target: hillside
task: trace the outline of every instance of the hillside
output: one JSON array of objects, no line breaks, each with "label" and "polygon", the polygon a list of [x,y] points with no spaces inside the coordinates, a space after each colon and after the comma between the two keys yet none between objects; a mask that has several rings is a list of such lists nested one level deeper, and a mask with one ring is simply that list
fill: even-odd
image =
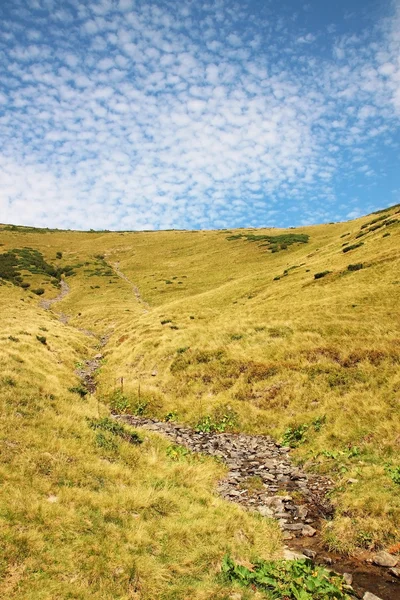
[{"label": "hillside", "polygon": [[[400,544],[400,317],[400,206],[348,222],[281,230],[94,232],[59,231],[0,225],[0,294],[2,329],[0,340],[3,456],[0,470],[4,494],[1,502],[2,556],[0,567],[4,598],[107,598],[220,599],[234,597],[238,587],[219,576],[221,560],[227,552],[240,562],[281,557],[283,540],[276,522],[248,512],[215,496],[216,483],[226,468],[211,458],[172,455],[170,443],[158,435],[126,427],[117,432],[110,430],[110,411],[184,423],[204,431],[237,431],[249,434],[267,434],[292,448],[292,458],[310,472],[328,475],[335,484],[330,499],[335,509],[334,519],[323,522],[322,535],[327,548],[350,555]],[[241,598],[261,598],[255,590],[241,590]]]}]

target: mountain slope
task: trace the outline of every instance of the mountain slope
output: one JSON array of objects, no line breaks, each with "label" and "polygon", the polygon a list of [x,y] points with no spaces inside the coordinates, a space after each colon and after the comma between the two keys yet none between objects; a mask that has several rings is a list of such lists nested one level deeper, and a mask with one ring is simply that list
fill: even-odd
[{"label": "mountain slope", "polygon": [[[274,524],[245,513],[212,496],[213,485],[223,469],[210,460],[173,462],[167,455],[167,443],[150,434],[137,447],[89,424],[108,415],[109,409],[215,427],[229,426],[244,432],[267,433],[293,446],[295,456],[310,469],[331,474],[335,481],[336,517],[325,524],[324,537],[330,547],[347,552],[399,543],[400,502],[399,498],[400,346],[400,215],[399,206],[349,222],[287,230],[253,230],[202,232],[68,232],[4,226],[0,229],[0,272],[2,376],[3,432],[7,445],[1,473],[9,495],[2,505],[4,590],[9,598],[50,598],[69,589],[72,597],[165,598],[224,598],[230,588],[216,579],[219,563],[227,548],[243,559],[258,555],[267,558],[279,554],[279,534]],[[99,352],[102,356],[95,395],[86,394],[75,372],[81,370],[83,361]],[[69,293],[45,311],[43,301],[57,297],[61,280],[68,284]],[[203,573],[211,563],[210,575]]]}]

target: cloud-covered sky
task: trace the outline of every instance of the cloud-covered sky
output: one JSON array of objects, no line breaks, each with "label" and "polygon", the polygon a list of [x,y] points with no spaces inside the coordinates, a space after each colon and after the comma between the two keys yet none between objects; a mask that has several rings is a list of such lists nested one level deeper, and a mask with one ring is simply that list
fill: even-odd
[{"label": "cloud-covered sky", "polygon": [[400,0],[336,0],[334,4],[317,0],[153,0],[2,0],[0,8],[0,222],[50,227],[88,229],[229,228],[247,226],[289,226],[352,218],[400,201]]}]

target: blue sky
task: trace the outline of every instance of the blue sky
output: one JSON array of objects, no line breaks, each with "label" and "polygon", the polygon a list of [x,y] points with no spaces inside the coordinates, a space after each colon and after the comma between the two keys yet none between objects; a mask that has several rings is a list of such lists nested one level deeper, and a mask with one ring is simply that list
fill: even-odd
[{"label": "blue sky", "polygon": [[350,219],[400,201],[400,0],[273,1],[197,0],[97,0],[2,0],[0,8],[0,222],[75,229],[141,229],[291,226]]}]

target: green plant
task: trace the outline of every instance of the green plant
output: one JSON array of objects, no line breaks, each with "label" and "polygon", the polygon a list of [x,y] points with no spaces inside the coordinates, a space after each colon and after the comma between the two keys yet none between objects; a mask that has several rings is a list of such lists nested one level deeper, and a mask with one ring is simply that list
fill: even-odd
[{"label": "green plant", "polygon": [[257,560],[251,568],[234,562],[229,555],[225,555],[222,562],[222,573],[225,579],[238,583],[243,586],[259,589],[268,593],[273,600],[346,600],[351,599],[346,589],[346,585],[342,577],[331,572],[321,566],[315,565],[308,559],[289,561],[269,561]]},{"label": "green plant", "polygon": [[124,440],[132,444],[138,444],[142,443],[142,439],[138,433],[134,431],[128,431],[125,427],[115,420],[107,417],[101,418],[87,418],[88,424],[91,429],[105,431],[122,438]]},{"label": "green plant", "polygon": [[19,338],[15,337],[16,336],[9,335],[8,338],[11,341],[15,342],[19,342]]},{"label": "green plant", "polygon": [[186,347],[181,347],[176,350],[176,351],[178,354],[182,354],[186,352],[189,348],[189,346],[184,346]]},{"label": "green plant", "polygon": [[282,439],[282,444],[285,446],[289,446],[293,448],[298,446],[306,441],[306,433],[310,425],[304,424],[300,424],[299,426],[291,428],[291,427],[287,428],[284,433]]},{"label": "green plant", "polygon": [[172,421],[176,421],[178,416],[176,411],[170,411],[165,415],[164,420],[167,422]]},{"label": "green plant", "polygon": [[62,257],[63,256],[61,251],[57,251],[59,252],[56,252],[56,257],[57,259],[61,259]]},{"label": "green plant", "polygon": [[228,406],[222,406],[215,409],[212,415],[206,415],[200,418],[195,427],[195,432],[210,433],[221,433],[230,430],[236,429],[238,425],[238,414]]},{"label": "green plant", "polygon": [[148,409],[149,402],[144,400],[139,400],[135,405],[132,411],[134,415],[139,416],[143,416],[146,412],[147,407]]},{"label": "green plant", "polygon": [[324,277],[331,273],[331,271],[325,270],[327,271],[319,272],[314,274],[314,279],[319,279]]},{"label": "green plant", "polygon": [[99,447],[105,450],[110,451],[114,451],[118,450],[118,444],[109,436],[107,436],[101,432],[97,432],[96,436],[95,437],[95,444]]},{"label": "green plant", "polygon": [[166,455],[171,459],[175,461],[178,461],[184,459],[189,455],[191,454],[189,450],[183,446],[173,444],[173,445],[168,446],[166,450]]},{"label": "green plant", "polygon": [[160,321],[161,325],[167,324],[172,322],[172,320],[170,319],[164,319]]},{"label": "green plant", "polygon": [[119,390],[115,390],[110,397],[109,400],[112,413],[120,414],[128,411],[131,406],[129,401],[127,397]]},{"label": "green plant", "polygon": [[31,290],[34,294],[39,295],[43,295],[45,292],[44,288],[36,288]]},{"label": "green plant", "polygon": [[386,466],[386,471],[389,476],[395,484],[400,485],[400,466],[392,467],[394,466]]},{"label": "green plant", "polygon": [[41,343],[44,345],[48,344],[47,343],[47,340],[45,336],[36,335],[36,339]]}]

